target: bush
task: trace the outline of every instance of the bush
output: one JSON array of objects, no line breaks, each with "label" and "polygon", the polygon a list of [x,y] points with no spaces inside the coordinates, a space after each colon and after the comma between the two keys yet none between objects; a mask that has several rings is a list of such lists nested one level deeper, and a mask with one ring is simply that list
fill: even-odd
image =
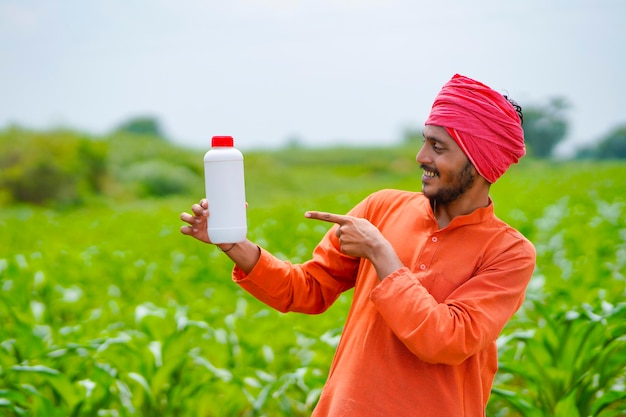
[{"label": "bush", "polygon": [[0,132],[0,204],[24,203],[57,207],[80,205],[95,195],[132,200],[147,197],[159,197],[190,192],[194,195],[202,194],[202,151],[191,151],[145,135],[135,135],[120,133],[104,138],[95,138],[67,130],[36,132],[16,127],[12,127]]},{"label": "bush", "polygon": [[107,144],[76,133],[61,130],[45,133],[37,133],[15,128],[11,128],[0,133],[0,186],[4,191],[0,201],[7,202],[23,202],[41,205],[54,202],[63,205],[73,205],[79,203],[89,195],[102,191],[106,172]]},{"label": "bush", "polygon": [[131,186],[139,197],[161,197],[171,195],[190,193],[194,190],[195,186],[198,181],[197,175],[187,168],[159,160],[149,160],[144,162],[140,162],[130,165],[128,169],[124,171],[123,178],[127,185]]}]

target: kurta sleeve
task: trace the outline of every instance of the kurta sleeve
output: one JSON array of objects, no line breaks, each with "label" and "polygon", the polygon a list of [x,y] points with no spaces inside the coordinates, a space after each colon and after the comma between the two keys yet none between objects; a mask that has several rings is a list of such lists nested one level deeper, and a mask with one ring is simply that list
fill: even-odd
[{"label": "kurta sleeve", "polygon": [[[343,292],[354,287],[357,274],[361,259],[343,254],[339,249],[339,244],[335,232],[337,226],[333,225],[314,250],[312,259],[301,264],[293,264],[288,261],[279,260],[265,249],[261,249],[261,255],[259,261],[248,275],[235,266],[233,273],[233,280],[245,290],[258,299],[269,306],[282,312],[290,311],[311,314],[317,314],[326,311],[339,296]],[[360,215],[365,202],[364,200],[347,214],[354,215]]]},{"label": "kurta sleeve", "polygon": [[525,290],[533,272],[535,261],[535,251],[530,242],[519,238],[507,251],[503,252],[477,273],[457,288],[442,302],[438,302],[421,283],[419,279],[419,272],[412,272],[406,267],[398,270],[386,277],[370,294],[370,298],[392,331],[413,353],[426,362],[452,365],[459,364],[471,356],[495,341],[506,323],[523,302]]},{"label": "kurta sleeve", "polygon": [[[309,314],[318,314],[327,310],[343,292],[355,286],[361,259],[342,253],[339,249],[339,242],[335,233],[337,226],[333,225],[314,249],[312,259],[301,264],[293,264],[288,261],[283,261],[277,258],[265,249],[261,249],[261,257],[248,276],[236,266],[233,270],[233,281],[262,302],[275,309],[282,312],[292,311]],[[361,217],[366,209],[370,196],[355,206],[347,215]]]},{"label": "kurta sleeve", "polygon": [[313,259],[302,264],[293,264],[288,261],[281,261],[263,248],[258,262],[248,276],[240,269],[235,267],[233,271],[233,280],[245,290],[265,304],[281,312],[286,312],[290,311],[311,314],[317,314],[326,311],[339,296],[343,292],[354,286],[354,273],[347,272],[356,264],[358,268],[358,260],[352,259],[342,256],[328,257],[328,251],[333,251],[327,237],[315,250]]}]

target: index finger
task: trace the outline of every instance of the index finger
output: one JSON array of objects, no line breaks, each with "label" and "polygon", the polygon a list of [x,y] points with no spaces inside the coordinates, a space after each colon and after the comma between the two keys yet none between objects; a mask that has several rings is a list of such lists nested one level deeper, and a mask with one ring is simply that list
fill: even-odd
[{"label": "index finger", "polygon": [[335,223],[341,225],[345,224],[348,220],[350,216],[336,214],[332,213],[315,211],[305,211],[305,217],[318,220]]}]

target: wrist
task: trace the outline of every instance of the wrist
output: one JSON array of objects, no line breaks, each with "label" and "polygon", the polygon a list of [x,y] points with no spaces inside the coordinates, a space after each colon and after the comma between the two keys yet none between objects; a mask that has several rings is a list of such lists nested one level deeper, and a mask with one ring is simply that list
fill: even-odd
[{"label": "wrist", "polygon": [[228,244],[230,243],[227,243],[223,244],[216,244],[216,245],[223,253],[227,253],[235,247],[239,243],[234,243]]},{"label": "wrist", "polygon": [[376,270],[378,275],[381,280],[393,272],[404,266],[391,244],[389,243],[380,247],[370,259]]}]

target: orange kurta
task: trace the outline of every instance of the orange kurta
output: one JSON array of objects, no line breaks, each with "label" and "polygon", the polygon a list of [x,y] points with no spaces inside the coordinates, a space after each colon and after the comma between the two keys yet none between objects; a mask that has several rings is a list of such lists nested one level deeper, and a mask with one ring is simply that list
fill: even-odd
[{"label": "orange kurta", "polygon": [[520,233],[495,217],[492,204],[467,215],[454,218],[446,228],[439,229],[428,200],[423,194],[393,190],[384,190],[371,195],[352,210],[351,215],[368,219],[391,243],[405,266],[380,281],[371,262],[341,254],[334,225],[315,249],[312,260],[296,265],[279,260],[263,249],[258,263],[248,276],[235,267],[232,277],[239,285],[260,300],[279,311],[293,311],[314,314],[325,311],[342,292],[354,287],[353,301],[328,378],[313,416],[358,416],[483,417],[497,367],[496,339],[508,320],[520,306],[535,265],[535,248]]}]

